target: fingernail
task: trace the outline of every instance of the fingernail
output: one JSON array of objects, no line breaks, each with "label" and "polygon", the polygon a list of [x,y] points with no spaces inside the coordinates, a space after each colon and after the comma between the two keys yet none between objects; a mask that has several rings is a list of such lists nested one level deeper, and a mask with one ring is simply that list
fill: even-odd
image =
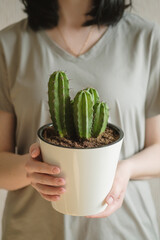
[{"label": "fingernail", "polygon": [[113,203],[114,200],[113,197],[109,197],[109,200],[108,198],[107,202],[109,205]]},{"label": "fingernail", "polygon": [[37,151],[35,148],[31,153],[32,156],[36,155]]},{"label": "fingernail", "polygon": [[64,180],[62,179],[58,179],[57,182],[59,184],[63,184],[64,182]]},{"label": "fingernail", "polygon": [[67,189],[61,188],[60,188],[58,192],[60,193],[64,193],[66,190]]},{"label": "fingernail", "polygon": [[59,168],[55,167],[54,167],[52,171],[54,171],[52,172],[56,174],[60,172]]}]

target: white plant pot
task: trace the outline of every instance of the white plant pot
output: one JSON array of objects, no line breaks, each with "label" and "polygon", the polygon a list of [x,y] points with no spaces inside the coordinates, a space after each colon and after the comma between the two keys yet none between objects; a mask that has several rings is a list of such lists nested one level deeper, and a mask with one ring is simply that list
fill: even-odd
[{"label": "white plant pot", "polygon": [[79,216],[84,216],[96,214],[104,211],[107,205],[104,200],[111,189],[113,182],[123,139],[123,131],[117,127],[112,124],[108,124],[108,126],[114,128],[119,134],[119,139],[115,142],[105,146],[96,148],[89,148],[85,149],[71,148],[53,145],[53,144],[46,142],[42,135],[43,131],[46,127],[51,126],[51,123],[42,127],[38,130],[38,134],[42,156],[44,162],[54,165],[59,166],[61,170],[60,177],[64,177],[66,181],[66,192],[60,196],[60,200],[52,203],[53,208],[59,212],[70,215]]}]

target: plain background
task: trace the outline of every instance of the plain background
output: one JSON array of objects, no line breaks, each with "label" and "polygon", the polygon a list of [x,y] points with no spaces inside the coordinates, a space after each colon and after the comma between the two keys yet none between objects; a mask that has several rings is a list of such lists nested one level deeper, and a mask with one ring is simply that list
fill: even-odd
[{"label": "plain background", "polygon": [[[25,18],[25,15],[22,11],[23,7],[19,0],[0,0],[0,30],[13,23],[18,21],[23,18]],[[156,22],[160,25],[160,13],[159,15],[160,9],[160,0],[133,0],[133,7],[132,12],[133,12],[139,15],[148,20]],[[159,226],[160,226],[160,190],[159,192],[160,186],[160,179],[155,179],[149,181],[151,188],[151,189],[155,203],[156,209],[157,209]],[[7,191],[3,190],[0,190],[0,240],[1,238],[1,222]]]}]

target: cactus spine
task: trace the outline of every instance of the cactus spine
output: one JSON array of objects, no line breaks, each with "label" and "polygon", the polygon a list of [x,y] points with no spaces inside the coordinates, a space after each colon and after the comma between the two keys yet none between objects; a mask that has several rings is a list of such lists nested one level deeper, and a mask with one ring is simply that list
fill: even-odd
[{"label": "cactus spine", "polygon": [[96,89],[92,88],[87,88],[78,92],[75,97],[74,100],[70,100],[69,91],[69,81],[65,73],[61,71],[55,71],[50,77],[48,85],[48,97],[49,109],[54,128],[57,134],[61,137],[71,137],[72,139],[76,136],[83,139],[88,139],[91,137],[98,137],[101,133],[105,131],[107,124],[109,115],[109,111],[106,103],[99,101],[99,95]]},{"label": "cactus spine", "polygon": [[48,91],[49,105],[49,109],[54,128],[56,130],[60,137],[65,137],[69,135],[69,131],[68,126],[70,115],[70,105],[69,86],[69,82],[67,77],[65,73],[57,71],[53,73],[50,77],[48,85]]},{"label": "cactus spine", "polygon": [[107,104],[103,102],[99,102],[94,105],[94,117],[92,129],[92,135],[93,137],[97,137],[102,133],[105,131],[107,125],[109,114],[109,110],[107,105],[105,105]]},{"label": "cactus spine", "polygon": [[91,131],[93,119],[93,103],[91,94],[87,91],[83,90],[79,92],[78,92],[74,99],[73,108],[73,112],[74,122],[77,134],[80,138],[84,138],[87,139],[91,137]]}]

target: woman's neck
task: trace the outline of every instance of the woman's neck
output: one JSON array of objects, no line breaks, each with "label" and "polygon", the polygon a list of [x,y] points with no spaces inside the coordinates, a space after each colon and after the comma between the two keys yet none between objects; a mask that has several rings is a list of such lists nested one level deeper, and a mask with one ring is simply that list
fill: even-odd
[{"label": "woman's neck", "polygon": [[47,33],[51,39],[55,41],[60,47],[71,54],[75,56],[79,56],[87,51],[99,40],[106,30],[106,26],[99,27],[95,25],[86,27],[82,27],[82,24],[87,20],[91,19],[91,17],[89,16],[84,15],[91,10],[91,8],[92,0],[58,0],[59,2],[59,19],[58,26],[53,28],[54,29],[47,30]]},{"label": "woman's neck", "polygon": [[59,25],[62,26],[67,25],[68,27],[75,28],[80,28],[84,22],[90,18],[90,17],[84,15],[91,9],[91,0],[59,0]]}]

